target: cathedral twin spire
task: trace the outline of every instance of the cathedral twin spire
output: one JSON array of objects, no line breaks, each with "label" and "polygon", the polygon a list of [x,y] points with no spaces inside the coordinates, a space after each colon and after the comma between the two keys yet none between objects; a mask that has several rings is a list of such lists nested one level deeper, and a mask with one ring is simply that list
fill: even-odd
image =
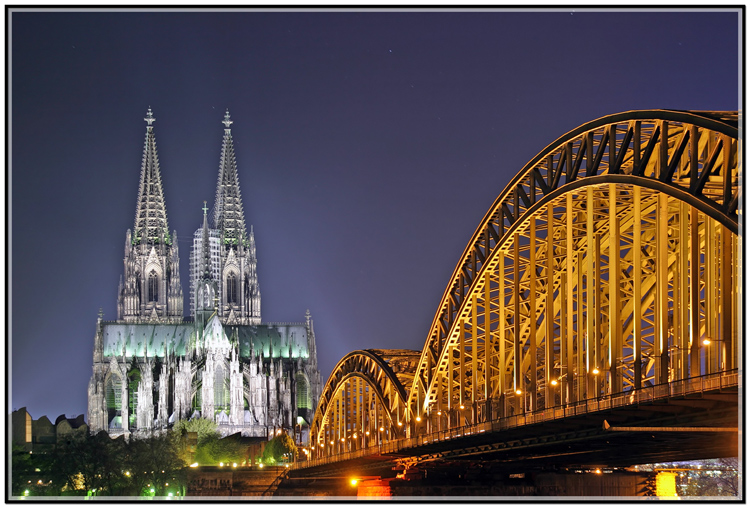
[{"label": "cathedral twin spire", "polygon": [[[213,217],[213,228],[209,227],[205,201],[203,227],[195,234],[191,256],[191,313],[195,318],[199,311],[218,311],[221,320],[226,323],[247,324],[260,324],[260,294],[257,278],[257,264],[253,231],[248,235],[246,229],[233,142],[230,126],[233,122],[227,109],[223,122],[224,132]],[[126,235],[124,276],[120,282],[118,301],[118,319],[128,321],[174,322],[182,321],[183,295],[179,275],[179,257],[176,231],[170,236],[153,124],[156,120],[150,106],[144,119],[147,124],[133,232],[129,230]],[[198,296],[202,287],[207,294]]]},{"label": "cathedral twin spire", "polygon": [[162,184],[159,167],[159,163],[153,124],[156,120],[149,106],[146,117],[147,129],[142,161],[139,190],[134,228],[135,243],[143,242],[156,243],[162,240],[169,242],[169,231]]},{"label": "cathedral twin spire", "polygon": [[219,174],[217,184],[214,212],[214,227],[222,232],[224,238],[224,242],[236,245],[246,239],[246,233],[243,209],[233,142],[230,126],[233,122],[230,118],[228,109],[222,122],[225,127],[221,153]]},{"label": "cathedral twin spire", "polygon": [[118,319],[128,321],[176,322],[182,320],[183,306],[183,294],[179,277],[179,256],[176,241],[176,231],[170,238],[153,124],[156,120],[149,106],[145,119],[147,126],[142,161],[134,227],[133,231],[127,230],[124,263],[124,276],[120,282],[118,301]]},{"label": "cathedral twin spire", "polygon": [[257,277],[257,263],[253,230],[247,235],[232,135],[230,126],[233,122],[227,109],[223,122],[224,130],[213,215],[213,228],[208,230],[205,203],[204,208],[204,223],[202,229],[196,232],[194,238],[194,251],[191,263],[191,310],[196,317],[209,315],[208,304],[209,280],[214,284],[218,293],[215,308],[222,322],[230,324],[260,324],[260,294]]}]

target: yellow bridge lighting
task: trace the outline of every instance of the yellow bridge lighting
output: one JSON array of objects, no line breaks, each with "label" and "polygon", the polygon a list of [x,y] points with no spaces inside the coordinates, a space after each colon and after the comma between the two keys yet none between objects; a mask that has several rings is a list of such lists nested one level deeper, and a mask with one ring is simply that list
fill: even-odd
[{"label": "yellow bridge lighting", "polygon": [[[471,237],[447,285],[421,351],[394,349],[360,349],[347,354],[337,364],[324,387],[309,431],[315,440],[351,427],[353,422],[388,421],[377,437],[380,445],[408,436],[421,438],[428,429],[419,422],[446,407],[446,417],[433,432],[448,431],[465,425],[478,426],[498,414],[518,414],[524,411],[527,385],[543,420],[557,404],[576,405],[589,398],[591,389],[625,406],[636,402],[615,395],[690,379],[696,373],[712,376],[728,375],[733,384],[740,361],[737,286],[742,257],[738,239],[741,156],[737,112],[644,110],[618,113],[592,120],[559,137],[531,159],[498,195]],[[695,309],[700,309],[701,334],[692,335]],[[706,362],[705,353],[719,348],[723,351]],[[564,378],[567,392],[562,402],[559,397]],[[653,361],[657,350],[665,361]],[[603,328],[601,315],[611,316]]]},{"label": "yellow bridge lighting", "polygon": [[352,486],[356,486],[358,482],[358,480],[356,479],[352,479],[351,478],[350,483]]}]

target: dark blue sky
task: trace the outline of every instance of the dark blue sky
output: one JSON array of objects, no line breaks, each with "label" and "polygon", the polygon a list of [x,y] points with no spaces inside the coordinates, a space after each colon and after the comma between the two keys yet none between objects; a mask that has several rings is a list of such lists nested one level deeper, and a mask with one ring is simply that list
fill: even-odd
[{"label": "dark blue sky", "polygon": [[225,109],[229,107],[247,223],[255,226],[263,321],[302,321],[307,308],[314,318],[321,375],[326,380],[337,360],[355,348],[407,348],[421,350],[445,286],[475,228],[508,181],[539,151],[569,130],[603,115],[634,109],[737,110],[739,103],[739,9],[718,11],[605,10],[417,12],[263,12],[259,11],[169,12],[26,12],[14,9],[9,22],[9,237],[10,409],[26,406],[34,417],[85,413],[97,313],[102,307],[106,319],[115,319],[118,281],[123,268],[125,230],[133,227],[147,108],[152,106],[170,229],[178,230],[185,309],[189,309],[188,263],[192,234],[201,225],[203,201],[214,202]]}]

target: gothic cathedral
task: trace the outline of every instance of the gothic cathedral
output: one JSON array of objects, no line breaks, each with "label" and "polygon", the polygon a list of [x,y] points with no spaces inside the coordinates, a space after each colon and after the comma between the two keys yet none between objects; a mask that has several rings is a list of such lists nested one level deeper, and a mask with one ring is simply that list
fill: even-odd
[{"label": "gothic cathedral", "polygon": [[124,270],[119,286],[116,321],[98,320],[94,342],[93,373],[88,389],[88,419],[91,432],[106,431],[112,436],[138,434],[164,429],[181,419],[200,417],[215,420],[223,436],[239,432],[244,436],[270,436],[278,429],[297,430],[310,423],[321,392],[313,324],[308,311],[304,323],[262,323],[255,242],[252,226],[246,229],[228,110],[223,121],[224,131],[214,209],[210,219],[204,202],[202,227],[195,231],[190,258],[190,318],[183,319],[183,294],[180,278],[177,233],[169,231],[153,125],[155,119],[149,107],[134,227],[126,232]]}]

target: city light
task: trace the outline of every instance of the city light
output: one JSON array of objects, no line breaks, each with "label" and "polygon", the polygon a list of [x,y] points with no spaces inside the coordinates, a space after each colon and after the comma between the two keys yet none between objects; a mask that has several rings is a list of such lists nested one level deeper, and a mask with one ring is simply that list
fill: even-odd
[{"label": "city light", "polygon": [[598,368],[595,367],[592,371],[592,374],[596,375],[600,372]]},{"label": "city light", "polygon": [[518,389],[515,391],[516,395],[521,395],[522,393],[523,392],[519,389]]},{"label": "city light", "polygon": [[417,422],[420,422],[421,421],[421,417],[419,416],[417,416],[416,419]]},{"label": "city light", "polygon": [[352,479],[351,478],[350,483],[352,486],[356,486],[358,482],[358,480],[356,479]]},{"label": "city light", "polygon": [[556,386],[558,383],[558,381],[554,379],[549,383],[553,386]]},{"label": "city light", "polygon": [[385,431],[384,430],[384,427],[380,427],[379,430],[381,432]]},{"label": "city light", "polygon": [[196,462],[189,465],[191,466],[188,467],[198,467],[199,464]]},{"label": "city light", "polygon": [[263,463],[259,463],[259,467],[261,470],[264,466],[264,465]]},{"label": "city light", "polygon": [[707,338],[703,340],[703,344],[706,345],[710,345],[711,343],[710,339]]},{"label": "city light", "polygon": [[463,410],[464,408],[465,410],[465,406],[463,404],[459,406],[459,409]]}]

